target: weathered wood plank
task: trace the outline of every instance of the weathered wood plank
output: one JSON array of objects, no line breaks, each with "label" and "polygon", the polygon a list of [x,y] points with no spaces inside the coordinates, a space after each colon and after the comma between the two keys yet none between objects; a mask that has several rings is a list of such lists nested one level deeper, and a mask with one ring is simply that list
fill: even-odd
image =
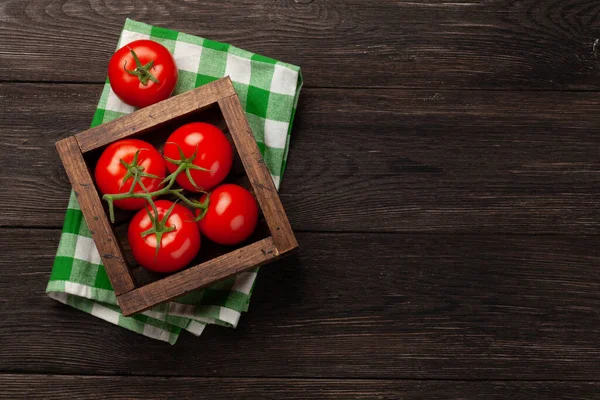
[{"label": "weathered wood plank", "polygon": [[567,236],[351,234],[299,233],[302,250],[274,267],[261,270],[250,309],[236,330],[210,326],[200,339],[184,334],[177,345],[171,346],[134,334],[47,298],[43,293],[59,234],[59,230],[4,229],[0,231],[0,290],[3,294],[0,300],[0,371],[72,374],[122,374],[215,376],[446,379],[493,379],[596,380],[600,374],[598,337],[600,330],[600,279],[597,269],[600,259],[597,237]]},{"label": "weathered wood plank", "polygon": [[[597,151],[600,141],[600,100],[595,93],[569,92],[512,92],[308,89],[303,92],[292,139],[288,166],[281,187],[281,199],[295,230],[346,231],[459,232],[600,233],[597,188],[600,183],[600,162]],[[61,226],[70,187],[53,147],[55,141],[87,128],[100,90],[100,85],[55,85],[1,84],[0,90],[3,112],[0,116],[0,149],[4,155],[0,160],[0,202],[4,211],[0,216],[0,226]],[[15,193],[20,193],[20,201],[14,201]]]},{"label": "weathered wood plank", "polygon": [[461,1],[453,2],[434,0],[344,0],[222,1],[145,3],[141,2],[97,2],[15,1],[3,0],[0,4],[0,33],[2,37],[2,58],[0,76],[2,80],[103,82],[107,65],[126,17],[230,43],[249,50],[299,65],[304,69],[307,86],[348,87],[495,88],[549,88],[598,90],[600,86],[597,40],[600,36],[600,5],[594,0]]},{"label": "weathered wood plank", "polygon": [[349,379],[340,380],[330,379],[289,379],[241,378],[159,377],[119,376],[80,376],[5,374],[0,376],[0,385],[3,389],[0,396],[11,400],[20,398],[45,400],[73,398],[82,399],[97,399],[100,392],[103,399],[152,399],[177,398],[182,399],[203,397],[216,400],[237,398],[250,399],[341,399],[413,400],[420,399],[437,400],[460,399],[474,399],[553,400],[557,399],[572,400],[587,400],[594,397],[600,390],[600,382],[555,382],[475,381],[413,381]]}]

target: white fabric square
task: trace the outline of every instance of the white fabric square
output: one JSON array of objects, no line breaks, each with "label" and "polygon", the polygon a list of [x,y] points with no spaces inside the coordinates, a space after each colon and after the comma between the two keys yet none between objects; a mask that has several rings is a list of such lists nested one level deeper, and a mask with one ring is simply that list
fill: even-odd
[{"label": "white fabric square", "polygon": [[234,310],[228,308],[222,307],[221,306],[220,311],[219,319],[230,324],[234,327],[236,327],[239,321],[240,315],[240,313]]},{"label": "white fabric square", "polygon": [[283,122],[266,119],[265,121],[264,136],[264,141],[266,146],[273,148],[277,148],[281,149],[285,148],[287,140],[287,136],[289,125],[287,122]]},{"label": "white fabric square", "polygon": [[273,77],[271,83],[270,91],[275,93],[295,96],[298,77],[298,73],[290,68],[286,67],[276,64],[274,70]]},{"label": "white fabric square", "polygon": [[116,112],[129,114],[136,110],[135,108],[121,101],[114,92],[111,87],[108,95],[106,107],[105,109]]},{"label": "white fabric square", "polygon": [[206,326],[207,325],[192,320],[185,329],[196,336],[200,336]]},{"label": "white fabric square", "polygon": [[198,72],[199,65],[202,52],[202,47],[196,45],[183,42],[177,41],[175,45],[174,56],[176,63],[178,69],[196,73]]},{"label": "white fabric square", "polygon": [[91,287],[86,285],[81,284],[69,281],[65,281],[65,292],[74,295],[81,297],[90,299],[92,297],[91,294]]},{"label": "white fabric square", "polygon": [[277,189],[279,189],[280,181],[280,177],[275,175],[270,174],[276,188]]},{"label": "white fabric square", "polygon": [[83,236],[78,236],[76,244],[74,257],[80,260],[86,261],[97,265],[101,264],[101,259],[97,249],[92,238],[88,238]]},{"label": "white fabric square", "polygon": [[256,276],[256,272],[242,272],[236,276],[234,285],[233,285],[232,289],[242,293],[249,294]]},{"label": "white fabric square", "polygon": [[250,84],[251,72],[251,61],[247,59],[236,56],[232,54],[227,54],[227,63],[225,72],[225,76],[229,75],[231,80],[235,82],[246,84]]},{"label": "white fabric square", "polygon": [[161,340],[168,341],[169,339],[169,332],[162,329],[146,323],[144,326],[143,333],[144,335]]},{"label": "white fabric square", "polygon": [[121,38],[119,44],[119,48],[123,47],[128,44],[136,40],[140,40],[144,39],[149,40],[150,36],[146,34],[124,30],[122,33]]},{"label": "white fabric square", "polygon": [[119,319],[120,314],[117,312],[103,306],[98,303],[94,303],[93,308],[92,306],[91,314],[97,317],[114,324],[118,325]]}]

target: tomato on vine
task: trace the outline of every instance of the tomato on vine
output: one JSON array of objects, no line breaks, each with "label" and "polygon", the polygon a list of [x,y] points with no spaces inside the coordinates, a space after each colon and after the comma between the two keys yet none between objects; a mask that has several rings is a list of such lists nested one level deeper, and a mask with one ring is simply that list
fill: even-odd
[{"label": "tomato on vine", "polygon": [[[124,139],[110,144],[102,153],[95,167],[95,180],[100,191],[104,194],[123,194],[131,192],[133,185],[133,193],[145,193],[144,188],[149,192],[160,189],[162,180],[167,176],[163,158],[156,148],[144,141],[136,139]],[[114,201],[114,206],[128,210],[136,210],[144,207],[147,202],[144,198],[126,198]]]},{"label": "tomato on vine", "polygon": [[178,77],[178,71],[173,57],[169,51],[159,43],[149,40],[136,40],[117,50],[109,61],[108,70],[108,76],[111,87],[115,94],[124,102],[135,107],[144,107],[166,99],[173,93]]},{"label": "tomato on vine", "polygon": [[202,196],[200,200],[204,205],[208,204],[205,210],[196,209],[196,215],[201,218],[198,222],[200,233],[214,242],[225,245],[233,245],[238,244],[246,240],[252,233],[255,229],[258,221],[258,209],[257,202],[249,191],[235,184],[224,184],[214,189],[210,194]]},{"label": "tomato on vine", "polygon": [[233,150],[224,133],[217,127],[211,124],[199,122],[183,125],[172,133],[165,144],[164,152],[167,168],[171,173],[179,171],[176,181],[186,190],[198,192],[210,190],[222,181],[228,174],[231,168],[233,160]]},{"label": "tomato on vine", "polygon": [[128,240],[135,260],[145,268],[158,272],[164,273],[173,272],[183,268],[192,261],[199,251],[201,242],[200,235],[191,211],[179,204],[166,200],[159,200],[154,203],[155,209],[149,206],[137,213],[130,222],[128,230]]}]

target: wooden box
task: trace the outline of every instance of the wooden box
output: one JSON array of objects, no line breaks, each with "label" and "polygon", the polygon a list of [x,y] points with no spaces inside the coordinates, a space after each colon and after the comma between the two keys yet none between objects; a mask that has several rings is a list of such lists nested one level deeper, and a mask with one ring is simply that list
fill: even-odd
[{"label": "wooden box", "polygon": [[[193,90],[139,110],[128,115],[57,142],[56,147],[79,202],[83,215],[89,227],[122,311],[125,316],[134,314],[247,270],[273,261],[295,249],[298,245],[269,173],[248,124],[243,110],[229,78],[227,77]],[[213,123],[221,128],[232,142],[234,150],[234,167],[224,182],[234,182],[246,187],[255,195],[262,216],[256,231],[249,240],[236,248],[216,245],[203,238],[199,255],[189,267],[169,275],[156,274],[136,265],[128,249],[126,238],[126,227],[132,214],[117,216],[116,225],[111,224],[108,218],[106,202],[102,201],[91,174],[96,161],[103,149],[112,142],[129,137],[138,137],[154,144],[161,143],[179,126],[192,121]]]}]

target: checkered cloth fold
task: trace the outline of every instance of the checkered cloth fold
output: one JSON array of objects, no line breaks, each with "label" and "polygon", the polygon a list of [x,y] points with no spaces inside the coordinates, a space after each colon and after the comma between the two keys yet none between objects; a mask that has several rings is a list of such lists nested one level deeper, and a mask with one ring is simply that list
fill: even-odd
[{"label": "checkered cloth fold", "polygon": [[[257,271],[245,272],[203,290],[195,291],[173,302],[163,304],[133,317],[124,317],[121,313],[114,293],[75,196],[71,193],[60,241],[47,289],[48,295],[54,299],[112,323],[155,339],[175,343],[182,329],[199,336],[208,323],[235,328],[242,312],[247,311]],[[230,76],[266,164],[278,189],[286,164],[291,127],[302,83],[299,67],[281,62],[222,43],[126,19],[117,49],[137,39],[151,39],[162,44],[173,53],[180,74],[174,94],[178,94],[226,76]],[[113,92],[107,79],[91,125],[96,126],[133,112],[134,108],[120,101]]]}]

